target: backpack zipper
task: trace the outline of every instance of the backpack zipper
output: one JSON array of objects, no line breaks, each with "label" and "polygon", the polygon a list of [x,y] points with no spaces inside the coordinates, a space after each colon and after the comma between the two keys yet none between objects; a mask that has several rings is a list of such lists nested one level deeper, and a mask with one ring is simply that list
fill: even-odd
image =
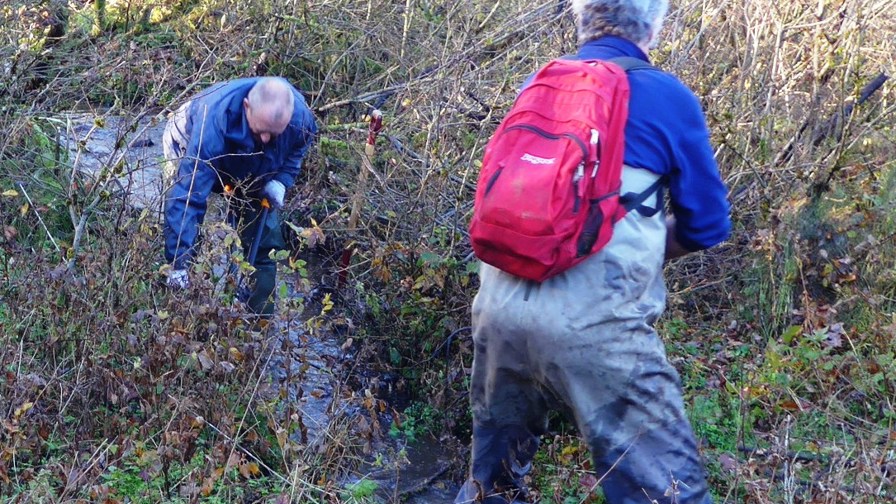
[{"label": "backpack zipper", "polygon": [[595,178],[598,171],[599,165],[599,158],[597,154],[598,150],[599,136],[599,131],[595,129],[591,129],[591,136],[590,143],[594,150],[594,167],[592,171],[591,178]]},{"label": "backpack zipper", "polygon": [[505,129],[505,132],[514,129],[522,129],[533,132],[543,137],[554,140],[558,140],[562,138],[567,138],[574,141],[580,148],[583,154],[583,159],[587,159],[588,153],[589,151],[586,145],[575,135],[571,133],[564,133],[559,135],[547,132],[535,126],[526,124],[518,125],[511,126]]},{"label": "backpack zipper", "polygon": [[[590,159],[589,155],[591,151],[577,136],[571,133],[555,134],[545,131],[535,126],[526,124],[507,127],[504,132],[515,129],[520,129],[532,132],[540,136],[553,140],[558,140],[566,138],[577,144],[582,151],[582,161],[578,166],[572,180],[574,194],[573,213],[577,213],[580,209],[581,201],[584,195],[584,184],[580,183],[584,176],[585,163]],[[596,138],[597,130],[592,129],[591,144],[596,146]]]}]

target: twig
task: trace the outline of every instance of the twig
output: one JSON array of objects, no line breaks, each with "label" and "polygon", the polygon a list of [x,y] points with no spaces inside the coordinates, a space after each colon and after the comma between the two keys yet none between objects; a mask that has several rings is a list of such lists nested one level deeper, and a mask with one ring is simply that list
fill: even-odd
[{"label": "twig", "polygon": [[[382,184],[383,182],[372,166],[372,161],[375,151],[376,138],[383,126],[383,121],[382,113],[375,108],[370,114],[368,134],[362,155],[362,167],[359,171],[359,175],[353,195],[348,225],[348,230],[353,233],[357,231],[357,227],[366,191],[369,172],[373,173]],[[343,249],[340,261],[341,265],[337,286],[341,287],[345,283],[348,269],[355,246],[353,241]]]},{"label": "twig", "polygon": [[33,202],[25,189],[24,184],[19,181],[19,186],[25,196],[43,228],[54,247],[57,252],[61,252],[60,248],[52,236],[48,228],[42,218],[40,214],[37,210]]},{"label": "twig", "polygon": [[[828,119],[812,139],[812,145],[816,146],[823,140],[838,129],[854,111],[855,107],[864,104],[890,77],[882,72],[872,81],[863,87],[857,100],[847,104]],[[791,158],[795,147],[800,138],[810,124],[808,118],[794,136],[781,152],[773,164],[780,166]]]}]

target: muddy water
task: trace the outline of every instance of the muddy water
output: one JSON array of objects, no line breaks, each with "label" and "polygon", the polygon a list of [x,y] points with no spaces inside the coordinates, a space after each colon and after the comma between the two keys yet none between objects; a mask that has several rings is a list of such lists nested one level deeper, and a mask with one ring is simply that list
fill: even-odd
[{"label": "muddy water", "polygon": [[[319,291],[315,286],[326,272],[320,262],[311,259],[308,265],[312,287],[305,292],[297,291],[293,285],[288,285],[289,296],[305,297],[306,309],[301,313],[294,311],[280,314],[273,333],[278,335],[268,364],[273,386],[283,391],[280,411],[282,415],[299,419],[302,427],[293,433],[294,441],[311,448],[327,443],[328,428],[334,420],[362,414],[358,406],[346,398],[352,395],[344,390],[348,372],[369,376],[370,372],[357,363],[345,365],[351,358],[343,352],[337,336],[324,332],[312,337],[305,324],[309,314],[319,314]],[[161,139],[164,123],[148,117],[138,121],[109,115],[97,120],[95,115],[75,114],[56,121],[58,144],[67,151],[68,159],[78,171],[96,177],[106,167],[123,163],[124,169],[114,181],[114,192],[133,208],[159,209],[161,202],[161,165],[163,158]],[[376,496],[363,502],[429,504],[452,503],[458,484],[450,479],[460,471],[457,453],[441,440],[431,437],[414,440],[396,439],[386,434],[373,441],[371,455],[352,472],[341,477],[341,486],[347,487],[362,480],[376,482]],[[388,433],[390,418],[385,415],[377,421],[383,424],[382,431]]]},{"label": "muddy water", "polygon": [[121,168],[110,187],[112,192],[123,198],[131,206],[139,209],[148,208],[160,208],[161,169],[164,158],[161,143],[161,139],[164,123],[151,116],[140,118],[125,118],[117,116],[98,116],[91,114],[72,114],[53,121],[57,140],[67,153],[69,163],[78,171],[93,177],[100,175],[104,168],[117,166]]},{"label": "muddy water", "polygon": [[[321,448],[328,442],[327,435],[330,422],[369,414],[357,405],[357,397],[364,394],[356,390],[353,401],[343,390],[351,372],[369,376],[371,371],[365,369],[343,352],[336,336],[323,334],[318,337],[311,336],[302,322],[309,314],[319,313],[313,289],[307,301],[308,306],[301,317],[287,316],[288,321],[281,321],[281,335],[270,363],[270,370],[275,386],[286,390],[283,406],[284,413],[295,407],[300,414],[303,428],[293,434],[293,440],[312,448]],[[454,445],[433,437],[423,437],[412,441],[383,434],[371,441],[369,456],[351,472],[338,478],[339,486],[347,490],[365,480],[376,485],[376,494],[359,502],[431,504],[451,504],[459,486],[450,478],[458,473],[459,457],[456,450],[447,448]],[[387,413],[374,420],[379,422],[383,433],[388,432],[391,418]],[[312,261],[309,261],[309,275],[312,281],[319,276]],[[390,404],[385,410],[393,410]],[[333,311],[338,312],[338,305]]]},{"label": "muddy water", "polygon": [[379,497],[385,502],[402,502],[416,504],[452,504],[459,487],[448,478],[457,464],[455,454],[446,451],[442,442],[435,437],[427,437],[404,446],[404,460],[395,466],[387,469],[370,468],[368,472],[360,472],[353,477],[357,478],[360,475],[377,483],[379,490]]}]

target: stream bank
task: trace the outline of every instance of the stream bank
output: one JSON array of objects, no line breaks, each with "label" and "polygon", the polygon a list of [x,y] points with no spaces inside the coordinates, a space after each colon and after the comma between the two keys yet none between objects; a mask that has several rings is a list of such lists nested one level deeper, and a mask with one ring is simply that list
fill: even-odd
[{"label": "stream bank", "polygon": [[[330,325],[318,319],[317,329],[310,330],[312,318],[340,317],[339,301],[327,311],[321,310],[325,289],[323,278],[333,276],[334,263],[307,252],[307,276],[299,287],[291,275],[279,275],[294,306],[302,306],[301,310],[290,309],[277,315],[268,333],[273,340],[268,346],[272,350],[267,365],[272,390],[279,398],[278,414],[295,421],[285,423],[299,425],[289,434],[294,442],[324,453],[335,423],[349,422],[363,449],[351,469],[335,478],[349,502],[436,504],[451,503],[457,490],[456,478],[464,466],[461,443],[452,436],[416,436],[410,440],[404,434],[390,435],[397,404],[406,401],[385,389],[364,387],[377,372],[369,367],[370,363],[355,359],[348,335],[340,335],[325,328]],[[55,122],[58,129],[56,137],[78,174],[96,180],[103,177],[109,166],[119,166],[110,182],[114,194],[136,211],[161,209],[161,167],[163,160],[161,140],[164,123],[153,116],[136,121],[116,116],[97,117],[89,114],[72,114]]]}]

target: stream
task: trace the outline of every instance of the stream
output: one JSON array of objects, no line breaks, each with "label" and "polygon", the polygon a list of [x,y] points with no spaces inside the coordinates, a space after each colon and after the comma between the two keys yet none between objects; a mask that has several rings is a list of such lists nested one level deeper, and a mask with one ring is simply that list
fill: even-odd
[{"label": "stream", "polygon": [[[367,480],[366,488],[373,488],[372,495],[357,496],[353,502],[431,504],[452,503],[459,484],[449,478],[458,473],[460,463],[457,450],[447,448],[458,443],[446,443],[434,437],[421,437],[412,441],[388,435],[394,397],[375,397],[385,405],[375,419],[360,419],[371,415],[358,406],[358,396],[364,397],[365,390],[345,390],[352,372],[367,377],[373,372],[354,360],[350,348],[345,352],[337,336],[327,331],[310,332],[305,324],[310,314],[320,314],[320,282],[326,272],[322,261],[308,258],[308,277],[311,287],[302,293],[281,276],[279,281],[287,281],[289,296],[304,297],[305,310],[279,314],[272,332],[277,338],[268,365],[273,384],[282,398],[281,415],[299,418],[302,427],[292,434],[295,441],[311,448],[320,448],[327,442],[332,422],[343,421],[347,418],[378,425],[376,436],[368,436],[368,455],[351,474],[343,474],[336,480],[348,492]],[[147,118],[135,124],[121,117],[105,116],[101,120],[90,114],[73,114],[54,122],[58,129],[57,140],[79,172],[94,177],[102,173],[104,167],[123,163],[124,168],[113,182],[115,193],[134,209],[161,209],[161,165],[163,158],[161,139],[164,123]],[[338,303],[330,313],[339,314]]]}]

